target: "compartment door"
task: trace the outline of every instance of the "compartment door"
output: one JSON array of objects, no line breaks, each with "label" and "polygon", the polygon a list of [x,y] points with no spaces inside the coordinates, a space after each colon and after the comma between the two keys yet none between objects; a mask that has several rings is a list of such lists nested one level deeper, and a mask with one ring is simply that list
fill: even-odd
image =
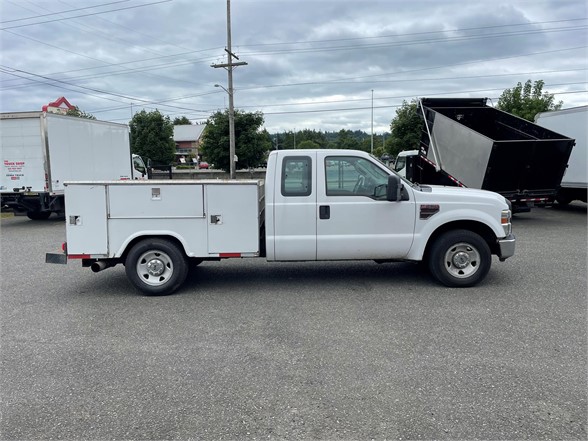
[{"label": "compartment door", "polygon": [[66,230],[68,250],[68,254],[108,255],[107,239],[107,218],[106,187],[102,185],[68,185],[65,190],[66,206]]},{"label": "compartment door", "polygon": [[258,185],[236,185],[224,184],[216,185],[212,184],[206,186],[208,235],[208,250],[210,254],[231,253],[254,253],[259,252],[259,212]]}]

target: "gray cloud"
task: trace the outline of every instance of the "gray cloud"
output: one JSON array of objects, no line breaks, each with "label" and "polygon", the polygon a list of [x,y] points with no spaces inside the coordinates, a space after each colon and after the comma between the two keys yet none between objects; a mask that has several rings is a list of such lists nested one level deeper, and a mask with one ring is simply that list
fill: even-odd
[{"label": "gray cloud", "polygon": [[[279,131],[308,128],[323,130],[370,129],[373,89],[374,125],[377,133],[388,129],[396,108],[405,100],[428,95],[498,97],[505,88],[513,87],[519,81],[543,79],[552,93],[568,107],[587,103],[586,87],[588,62],[587,7],[584,0],[489,1],[282,1],[232,0],[233,51],[249,64],[235,70],[235,105],[241,109],[264,111],[268,131]],[[173,117],[183,115],[202,122],[214,111],[226,107],[227,94],[213,84],[227,85],[225,69],[213,69],[210,64],[226,62],[226,3],[218,0],[180,0],[149,6],[154,0],[131,0],[111,6],[97,0],[47,2],[0,0],[1,92],[0,108],[2,112],[35,110],[60,96],[103,120],[129,121],[132,111],[157,108]],[[44,20],[40,19],[14,21],[22,18],[91,6],[96,8],[45,17],[61,20],[19,28],[15,26]],[[146,6],[68,20],[72,15],[140,5]]]}]

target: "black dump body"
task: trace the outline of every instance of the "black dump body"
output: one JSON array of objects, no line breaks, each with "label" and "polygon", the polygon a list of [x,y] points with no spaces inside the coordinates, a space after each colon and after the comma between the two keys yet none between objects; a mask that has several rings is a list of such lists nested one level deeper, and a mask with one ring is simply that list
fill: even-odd
[{"label": "black dump body", "polygon": [[[500,193],[515,203],[543,199],[548,203],[552,202],[563,177],[571,151],[574,145],[574,140],[510,114],[486,105],[486,99],[425,99],[420,102],[426,118],[420,149],[423,164],[419,168],[421,183],[455,185],[484,189]],[[441,167],[441,173],[434,172],[434,163]]]}]

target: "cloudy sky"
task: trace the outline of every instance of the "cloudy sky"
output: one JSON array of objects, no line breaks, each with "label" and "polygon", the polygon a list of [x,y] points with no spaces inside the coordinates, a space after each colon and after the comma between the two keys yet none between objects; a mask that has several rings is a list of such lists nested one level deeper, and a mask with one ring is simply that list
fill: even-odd
[{"label": "cloudy sky", "polygon": [[[235,107],[247,111],[263,111],[269,132],[308,129],[336,131],[343,129],[371,131],[372,120],[375,134],[387,131],[399,105],[416,97],[490,97],[495,102],[503,90],[526,80],[544,80],[547,89],[568,107],[588,104],[588,2],[584,0],[378,0],[231,0],[232,50],[247,65],[234,69]],[[227,88],[227,70],[210,66],[226,63],[227,27],[227,0],[0,0],[0,112],[40,110],[43,105],[62,96],[84,111],[94,114],[98,119],[127,123],[134,111],[158,109],[172,118],[185,115],[194,122],[201,122],[217,110],[228,107],[228,94],[215,83]]]}]

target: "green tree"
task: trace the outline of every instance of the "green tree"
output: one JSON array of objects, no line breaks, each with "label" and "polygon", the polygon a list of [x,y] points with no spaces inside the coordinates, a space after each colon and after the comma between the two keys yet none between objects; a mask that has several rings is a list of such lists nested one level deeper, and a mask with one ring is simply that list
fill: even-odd
[{"label": "green tree", "polygon": [[394,157],[401,151],[414,149],[418,149],[420,144],[421,134],[423,127],[423,120],[419,117],[417,105],[417,102],[414,98],[410,103],[403,101],[401,107],[396,110],[396,115],[391,123],[391,135],[386,141],[386,149],[390,155]]},{"label": "green tree", "polygon": [[[328,141],[326,137],[322,132],[308,129],[304,129],[304,130],[297,132],[296,136],[297,144],[297,148],[326,148],[328,145]],[[304,141],[309,141],[316,145],[315,147],[302,147]]]},{"label": "green tree", "polygon": [[557,110],[561,108],[563,104],[562,100],[556,103],[553,93],[543,92],[544,80],[538,80],[533,83],[528,79],[523,86],[519,81],[514,88],[505,90],[499,98],[496,108],[520,117],[529,121],[533,122],[537,113],[553,110]]},{"label": "green tree", "polygon": [[183,117],[176,117],[173,121],[173,125],[190,125],[192,124],[190,120],[185,116],[181,116]]},{"label": "green tree", "polygon": [[357,138],[355,133],[350,130],[341,129],[338,133],[336,144],[336,148],[341,149],[346,149],[359,150],[361,146],[360,142]]},{"label": "green tree", "polygon": [[174,160],[175,154],[175,143],[173,139],[173,125],[169,117],[163,115],[157,110],[150,112],[143,110],[134,115],[130,123],[131,149],[132,153],[137,154],[145,158],[149,158],[156,163],[161,164],[169,164]]},{"label": "green tree", "polygon": [[[259,112],[249,113],[235,109],[234,119],[235,131],[235,152],[238,158],[237,169],[256,167],[265,160],[267,152],[271,149],[272,145],[269,134],[266,130],[261,130],[264,120],[263,114]],[[213,164],[218,168],[226,171],[230,170],[229,155],[230,143],[228,110],[215,112],[208,120],[203,134],[203,138],[200,150],[204,159]]]},{"label": "green tree", "polygon": [[[377,157],[381,157],[385,152],[384,145],[383,146],[384,141],[384,137],[381,135],[374,135],[373,140],[373,155]],[[372,152],[372,148],[371,135],[368,135],[361,141],[360,150],[370,153]]]},{"label": "green tree", "polygon": [[299,143],[297,143],[297,149],[319,149],[320,145],[316,142],[311,140],[304,140]]},{"label": "green tree", "polygon": [[94,120],[97,118],[93,115],[84,111],[80,110],[79,107],[75,106],[74,109],[71,109],[67,110],[66,115],[68,116],[72,116],[76,117],[89,119]]},{"label": "green tree", "polygon": [[298,139],[296,139],[296,132],[289,131],[278,135],[279,142],[278,147],[280,150],[293,149],[297,146]]},{"label": "green tree", "polygon": [[[278,149],[283,150],[287,149],[316,148],[316,149],[323,148],[327,148],[328,144],[328,141],[324,133],[316,130],[305,129],[300,131],[290,131],[281,133],[277,133],[272,136],[274,147],[277,139],[278,145]],[[307,143],[306,141],[313,143],[311,144]]]}]

